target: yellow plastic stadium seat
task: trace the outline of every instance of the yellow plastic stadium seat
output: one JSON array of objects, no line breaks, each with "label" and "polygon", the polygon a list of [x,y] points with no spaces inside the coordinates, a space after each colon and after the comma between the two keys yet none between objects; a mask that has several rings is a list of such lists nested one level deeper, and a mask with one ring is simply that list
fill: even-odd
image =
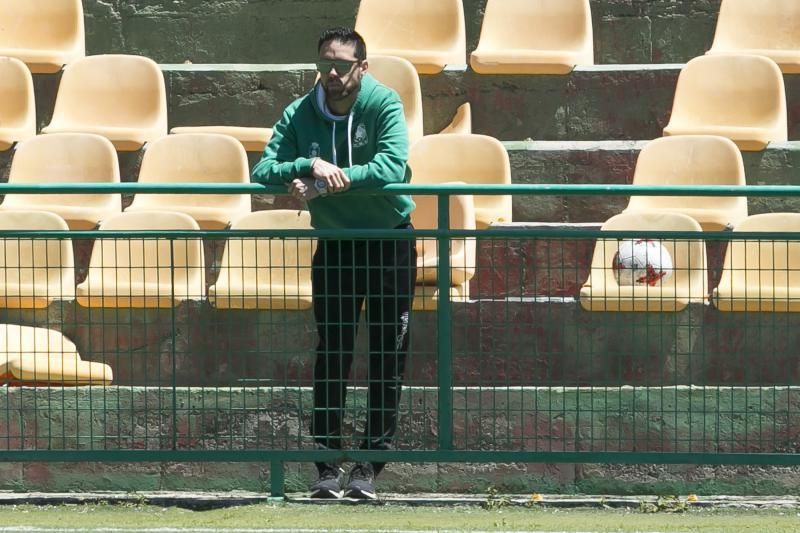
[{"label": "yellow plastic stadium seat", "polygon": [[0,151],[6,151],[17,142],[23,141],[36,135],[36,121],[35,100],[32,76],[27,67],[20,60],[8,57],[0,57]]},{"label": "yellow plastic stadium seat", "polygon": [[174,134],[197,133],[211,133],[228,135],[237,139],[243,146],[246,151],[251,152],[263,152],[273,133],[271,128],[228,126],[193,126],[189,127],[176,127],[171,129],[170,133]]},{"label": "yellow plastic stadium seat", "polygon": [[[503,145],[496,139],[488,136],[471,134],[427,135],[410,148],[409,165],[412,170],[412,183],[417,184],[431,184],[457,181],[471,184],[511,184],[509,157]],[[494,223],[506,223],[512,221],[512,201],[510,195],[476,195],[474,201],[477,228],[485,228]]]},{"label": "yellow plastic stadium seat", "polygon": [[713,43],[707,54],[751,54],[765,56],[775,61],[784,73],[796,74],[800,72],[800,3],[796,0],[722,0]]},{"label": "yellow plastic stadium seat", "polygon": [[461,105],[457,108],[456,113],[450,124],[443,129],[440,133],[443,134],[472,134],[472,116],[470,104],[468,102]]},{"label": "yellow plastic stadium seat", "polygon": [[466,44],[464,14],[462,0],[361,0],[354,29],[365,38],[369,54],[400,56],[410,61],[420,74],[435,74],[441,72],[446,65],[464,65],[466,61]]},{"label": "yellow plastic stadium seat", "polygon": [[[672,275],[654,286],[645,284],[620,286],[616,281],[612,268],[612,263],[621,241],[617,239],[601,239],[596,242],[589,278],[580,291],[580,304],[587,311],[643,311],[670,312],[683,310],[690,302],[703,303],[707,297],[707,277],[705,245],[699,234],[698,240],[670,239],[660,240],[661,244],[671,256],[673,267]],[[699,223],[687,215],[676,213],[624,213],[612,217],[601,227],[602,231],[688,231],[701,233]]]},{"label": "yellow plastic stadium seat", "polygon": [[[17,146],[9,173],[9,184],[94,183],[120,183],[120,178],[117,154],[111,142],[101,136],[82,133],[66,133],[33,137]],[[121,196],[117,194],[18,194],[6,194],[0,210],[37,210],[53,212],[66,220],[70,228],[78,230],[95,228],[100,221],[121,211]]]},{"label": "yellow plastic stadium seat", "polygon": [[[633,184],[652,186],[698,185],[723,185],[746,186],[745,172],[741,153],[733,142],[726,138],[716,136],[686,135],[673,137],[663,137],[649,142],[642,150],[637,161]],[[748,215],[747,197],[718,197],[696,196],[669,197],[665,196],[632,196],[625,212],[674,212],[686,214],[698,221],[704,230],[718,230],[734,227]]]},{"label": "yellow plastic stadium seat", "polygon": [[[0,239],[0,308],[45,308],[55,300],[74,300],[75,275],[72,243],[70,239],[46,239],[27,237],[9,237]],[[0,231],[9,230],[40,231],[65,231],[69,229],[65,221],[56,214],[43,211],[0,211]]]},{"label": "yellow plastic stadium seat", "polygon": [[664,129],[664,135],[706,134],[724,136],[734,141],[741,150],[750,151],[762,150],[771,142],[786,141],[788,133],[786,97],[782,73],[774,61],[766,57],[751,55],[708,55],[695,58],[688,62],[679,75],[670,121]]},{"label": "yellow plastic stadium seat", "polygon": [[[137,182],[145,184],[166,183],[195,183],[246,184],[250,182],[247,155],[241,143],[228,135],[205,133],[170,135],[153,142],[144,153]],[[202,229],[223,229],[234,219],[251,210],[250,194],[211,195],[207,194],[136,194],[130,206],[126,208],[126,212],[136,212],[154,210],[182,212],[194,218]]]},{"label": "yellow plastic stadium seat", "polygon": [[578,65],[594,65],[592,20],[589,0],[487,0],[478,47],[471,55],[470,63],[474,71],[483,74],[568,74]]},{"label": "yellow plastic stadium seat", "polygon": [[[94,243],[86,280],[75,288],[78,304],[87,307],[125,308],[167,308],[177,306],[181,301],[202,299],[204,295],[205,273],[202,238],[138,238],[130,237],[106,238],[98,237]],[[175,212],[144,211],[131,213],[127,212],[110,217],[101,224],[100,229],[106,231],[199,230],[197,223],[186,214]]]},{"label": "yellow plastic stadium seat", "polygon": [[[417,283],[413,308],[420,310],[435,310],[439,296],[436,284],[438,278],[437,269],[439,262],[438,244],[436,238],[417,238]],[[463,301],[469,299],[469,280],[474,276],[476,267],[476,243],[474,238],[453,238],[450,245],[450,299],[454,301]],[[450,197],[450,229],[475,230],[473,195],[455,195]],[[433,195],[418,195],[413,198],[417,207],[412,213],[412,221],[416,229],[438,229],[438,198]]]},{"label": "yellow plastic stadium seat", "polygon": [[400,57],[375,55],[371,54],[368,59],[369,65],[368,72],[374,76],[378,81],[396,91],[400,97],[403,104],[405,117],[408,129],[409,145],[413,144],[423,136],[423,118],[422,95],[419,76],[413,65],[407,60]]},{"label": "yellow plastic stadium seat", "polygon": [[[800,312],[800,242],[776,237],[768,237],[762,240],[738,239],[733,235],[726,252],[720,284],[712,293],[712,302],[719,311],[792,312]],[[733,232],[800,232],[800,213],[770,213],[750,216],[739,224]]]},{"label": "yellow plastic stadium seat", "polygon": [[57,95],[52,119],[49,125],[42,129],[42,133],[77,132],[94,133],[104,136],[113,142],[118,151],[137,151],[146,143],[167,135],[167,107],[164,77],[157,64],[149,58],[132,55],[95,55],[79,59],[65,67]]},{"label": "yellow plastic stadium seat", "polygon": [[0,56],[8,56],[15,57],[23,61],[33,73],[56,73],[65,65],[85,55],[84,15],[81,0],[0,0]]},{"label": "yellow plastic stadium seat", "polygon": [[[219,309],[308,309],[312,307],[311,274],[312,259],[316,246],[316,238],[240,238],[233,236],[227,241],[217,282],[208,289],[209,302]],[[268,210],[251,213],[236,221],[231,230],[276,229],[311,229],[310,218],[308,211],[284,210]]]},{"label": "yellow plastic stadium seat", "polygon": [[111,367],[102,363],[82,361],[75,345],[59,332],[49,329],[9,324],[0,324],[0,382],[7,384],[24,385],[110,385],[113,379],[113,373]]}]

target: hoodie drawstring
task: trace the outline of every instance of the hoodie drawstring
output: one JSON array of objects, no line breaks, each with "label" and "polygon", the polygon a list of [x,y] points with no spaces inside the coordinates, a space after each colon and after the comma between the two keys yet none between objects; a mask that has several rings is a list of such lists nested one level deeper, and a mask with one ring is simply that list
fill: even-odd
[{"label": "hoodie drawstring", "polygon": [[331,124],[333,124],[332,129],[332,156],[333,160],[332,163],[337,166],[338,166],[337,158],[336,143],[335,135],[336,129],[336,123],[335,121]]},{"label": "hoodie drawstring", "polygon": [[352,147],[352,131],[353,115],[352,110],[348,116],[347,142],[348,148],[348,166],[353,166]]}]

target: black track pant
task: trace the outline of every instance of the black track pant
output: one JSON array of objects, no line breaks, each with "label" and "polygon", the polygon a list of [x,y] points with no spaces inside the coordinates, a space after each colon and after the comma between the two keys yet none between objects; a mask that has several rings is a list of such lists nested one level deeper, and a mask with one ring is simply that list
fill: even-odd
[{"label": "black track pant", "polygon": [[[314,255],[312,271],[313,305],[319,338],[314,374],[314,411],[311,429],[316,442],[324,448],[342,449],[341,423],[359,318],[365,300],[369,352],[367,418],[362,449],[388,449],[395,431],[409,338],[408,331],[416,274],[417,255],[414,238],[410,236],[399,240],[321,240]],[[410,225],[403,225],[396,230],[403,233],[412,229]],[[377,471],[384,465],[376,464]]]}]

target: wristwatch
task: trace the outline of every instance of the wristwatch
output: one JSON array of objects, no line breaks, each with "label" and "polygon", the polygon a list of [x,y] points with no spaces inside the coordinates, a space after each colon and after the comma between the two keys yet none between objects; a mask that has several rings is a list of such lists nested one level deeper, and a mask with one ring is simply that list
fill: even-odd
[{"label": "wristwatch", "polygon": [[328,185],[325,180],[320,178],[316,178],[314,182],[314,187],[320,196],[325,196],[329,193],[328,189]]}]

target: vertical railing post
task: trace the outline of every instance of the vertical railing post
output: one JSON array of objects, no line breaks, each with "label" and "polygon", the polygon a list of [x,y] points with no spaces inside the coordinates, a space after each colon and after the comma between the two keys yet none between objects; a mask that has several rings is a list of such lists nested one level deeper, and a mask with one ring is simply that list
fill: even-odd
[{"label": "vertical railing post", "polygon": [[[177,373],[176,350],[177,341],[176,330],[175,286],[175,275],[174,270],[171,270],[171,277],[170,284],[172,304],[170,308],[171,316],[171,362],[172,370],[171,374],[172,398],[171,406],[172,416],[172,450],[177,450],[178,432],[177,393],[177,381],[176,377]],[[175,252],[174,248],[175,242],[174,238],[170,238],[170,264],[175,266]]]},{"label": "vertical railing post", "polygon": [[437,317],[437,351],[438,445],[438,450],[449,450],[453,449],[452,412],[452,368],[451,317],[450,286],[451,282],[450,263],[450,215],[449,211],[450,199],[450,193],[439,193],[437,197],[438,213],[438,229],[449,233],[437,237],[437,251],[438,255],[437,274],[437,290],[438,294]]},{"label": "vertical railing post", "polygon": [[284,465],[282,461],[272,460],[270,463],[270,494],[271,498],[278,498],[282,499],[284,496],[285,475],[284,470]]}]

